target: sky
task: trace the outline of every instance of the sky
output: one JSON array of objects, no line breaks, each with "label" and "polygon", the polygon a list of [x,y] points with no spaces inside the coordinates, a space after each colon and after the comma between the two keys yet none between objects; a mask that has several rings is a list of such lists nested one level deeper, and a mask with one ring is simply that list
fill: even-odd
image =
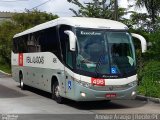
[{"label": "sky", "polygon": [[[36,7],[41,11],[45,11],[51,13],[56,14],[61,17],[71,16],[75,15],[68,9],[71,8],[72,8],[76,10],[78,9],[78,7],[71,3],[67,2],[67,0],[0,0],[0,11],[9,12],[22,12],[26,9],[32,10],[31,9],[35,7]],[[120,7],[122,7],[127,8],[128,2],[128,0],[118,0]],[[78,0],[82,3],[91,1],[93,0]],[[146,10],[142,10],[140,11],[144,11]],[[44,3],[46,4],[43,4]],[[41,5],[42,4],[44,5]],[[42,6],[39,6],[40,5]],[[37,7],[38,6],[40,7]]]}]

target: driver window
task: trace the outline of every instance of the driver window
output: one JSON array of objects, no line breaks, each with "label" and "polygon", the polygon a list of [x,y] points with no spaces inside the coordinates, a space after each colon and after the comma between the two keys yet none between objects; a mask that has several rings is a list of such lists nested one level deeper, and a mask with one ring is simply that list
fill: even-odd
[{"label": "driver window", "polygon": [[69,36],[63,32],[66,30],[71,30],[72,29],[71,26],[65,25],[61,25],[59,28],[59,36],[61,44],[61,48],[63,57],[63,61],[70,67],[73,68],[73,63],[72,65],[73,61],[72,63],[73,55],[72,53],[74,53],[69,50]]}]

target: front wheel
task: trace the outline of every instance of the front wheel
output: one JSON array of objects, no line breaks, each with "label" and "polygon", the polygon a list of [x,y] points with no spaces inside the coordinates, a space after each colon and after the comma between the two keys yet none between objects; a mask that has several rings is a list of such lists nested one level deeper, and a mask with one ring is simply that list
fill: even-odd
[{"label": "front wheel", "polygon": [[56,102],[61,104],[62,103],[64,102],[64,98],[60,96],[60,90],[59,83],[57,81],[53,84],[52,91],[52,99],[56,101]]}]

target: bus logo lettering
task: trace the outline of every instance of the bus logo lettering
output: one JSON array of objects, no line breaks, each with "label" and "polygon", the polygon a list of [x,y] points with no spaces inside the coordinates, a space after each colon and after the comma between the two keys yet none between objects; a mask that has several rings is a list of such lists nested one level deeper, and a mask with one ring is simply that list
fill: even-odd
[{"label": "bus logo lettering", "polygon": [[36,64],[36,63],[40,64],[44,64],[44,57],[42,56],[36,56],[35,58],[35,56],[32,58],[28,56],[26,59],[27,64],[28,63],[32,63]]}]

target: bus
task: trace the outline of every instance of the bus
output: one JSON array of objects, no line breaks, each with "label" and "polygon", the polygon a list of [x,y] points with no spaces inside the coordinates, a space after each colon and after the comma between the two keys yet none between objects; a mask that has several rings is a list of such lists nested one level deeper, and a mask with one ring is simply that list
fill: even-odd
[{"label": "bus", "polygon": [[136,95],[137,80],[136,65],[136,60],[134,44],[132,38],[132,36],[136,38],[141,41],[142,52],[146,52],[146,40],[140,35],[133,33],[129,33],[127,26],[122,23],[116,21],[104,19],[97,18],[75,17],[62,17],[36,26],[17,34],[13,38],[13,48],[11,57],[12,71],[12,75],[14,80],[20,83],[21,90],[29,86],[51,93],[53,99],[58,103],[62,103],[66,98],[76,101],[92,101],[105,100],[107,101],[115,99],[134,99]]}]

